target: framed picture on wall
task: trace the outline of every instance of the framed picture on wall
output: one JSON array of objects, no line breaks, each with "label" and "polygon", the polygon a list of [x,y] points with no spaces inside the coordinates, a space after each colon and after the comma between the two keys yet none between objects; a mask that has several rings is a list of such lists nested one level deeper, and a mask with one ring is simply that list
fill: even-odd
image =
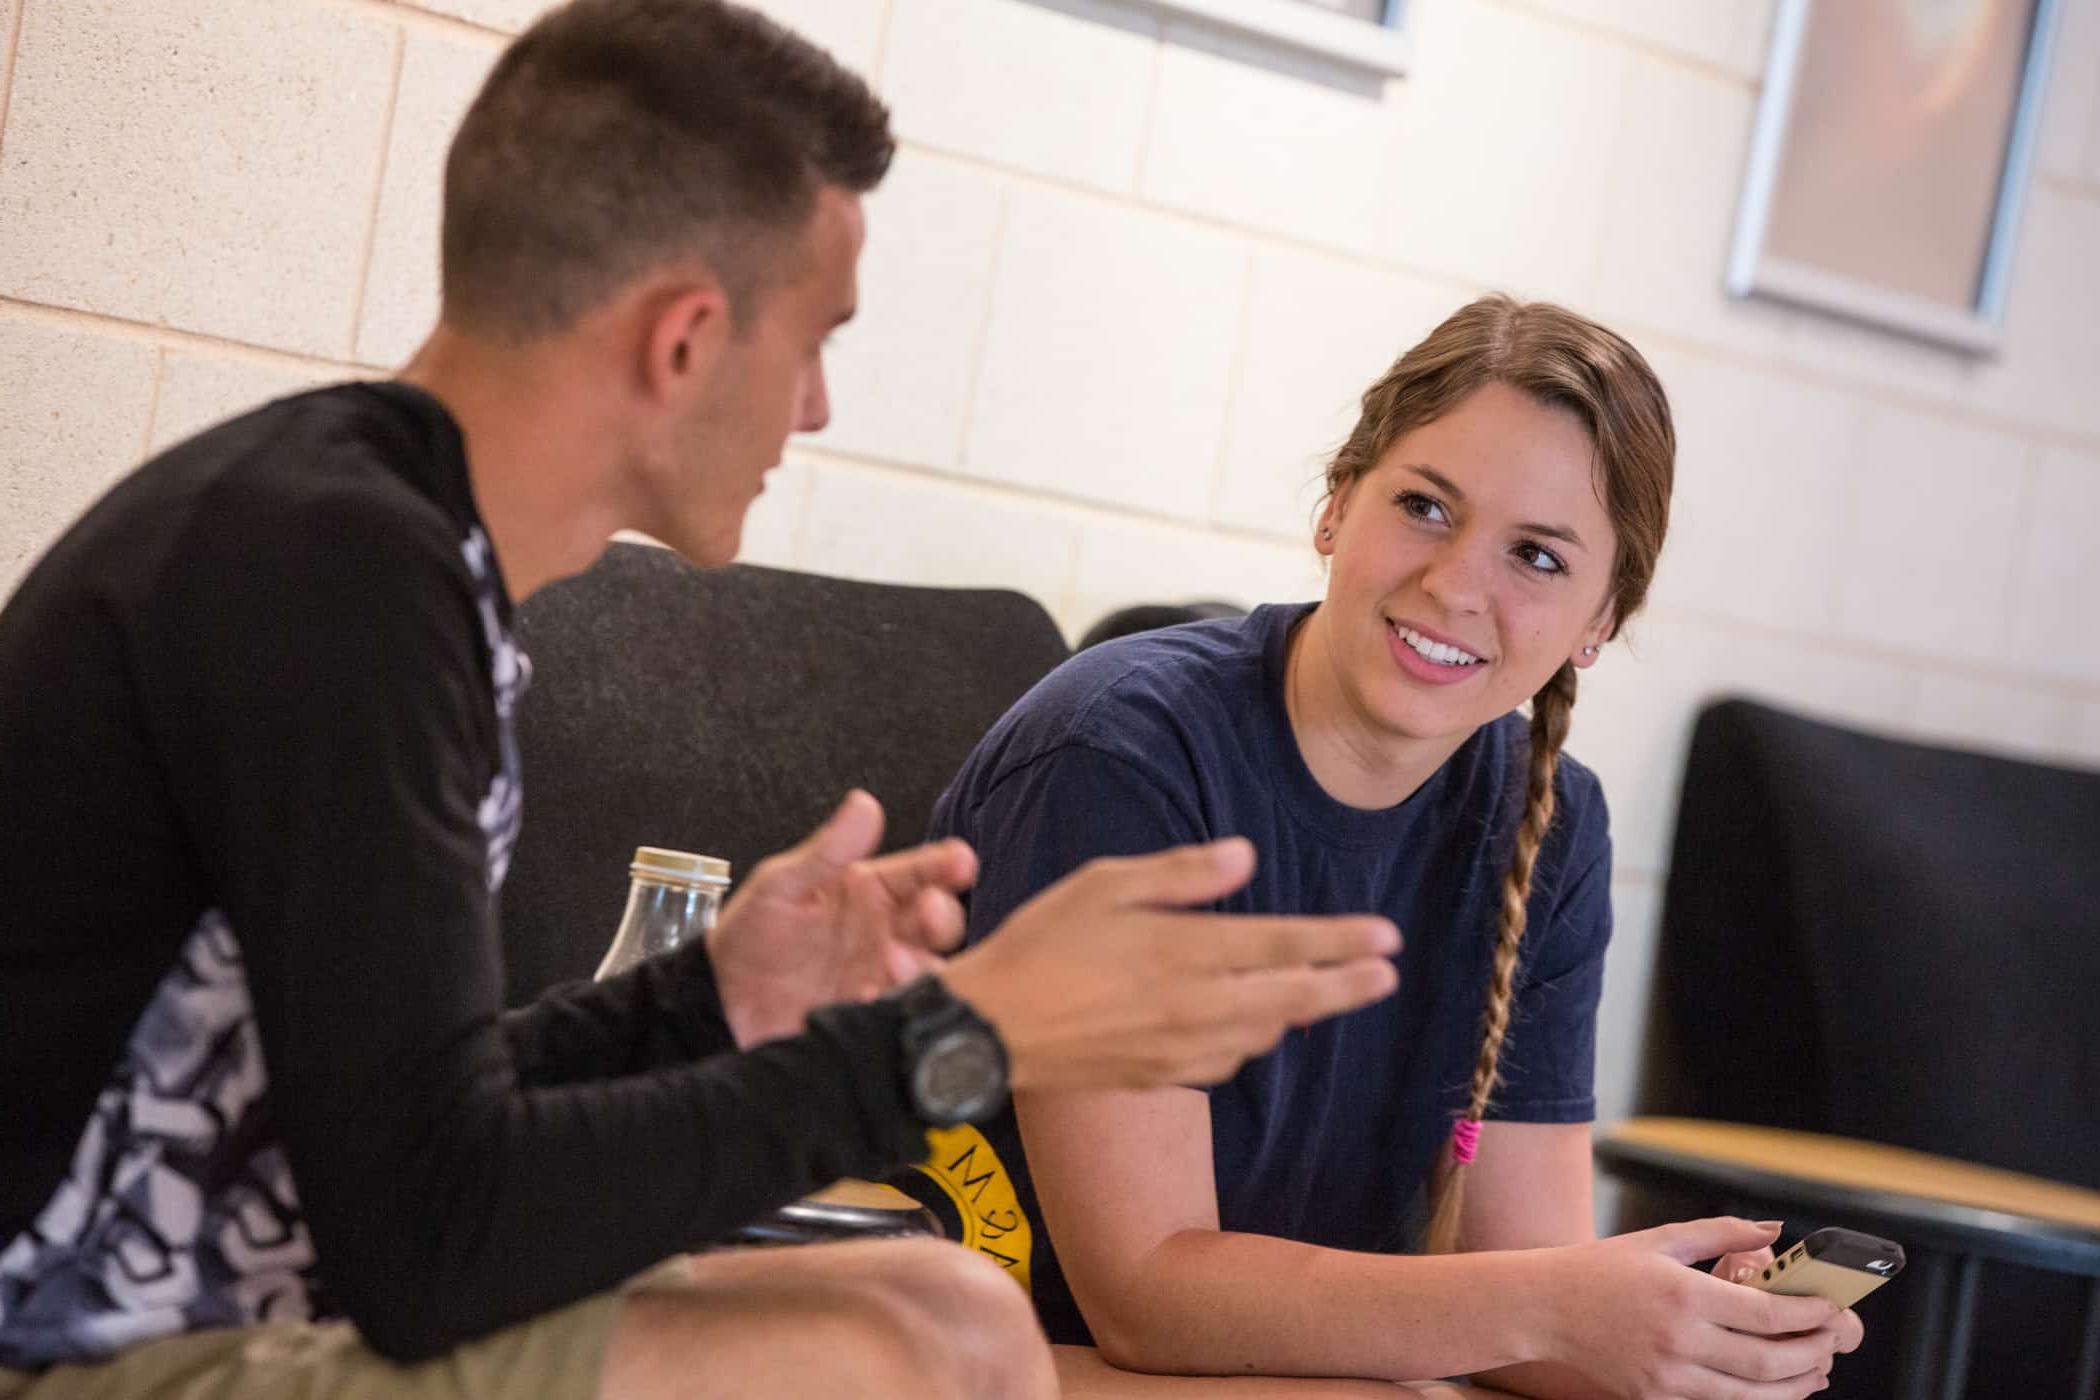
[{"label": "framed picture on wall", "polygon": [[1991,352],[2000,342],[2018,217],[2024,200],[2059,0],[1780,0],[1727,280],[1731,294],[1764,296],[1839,314],[1973,352]]}]

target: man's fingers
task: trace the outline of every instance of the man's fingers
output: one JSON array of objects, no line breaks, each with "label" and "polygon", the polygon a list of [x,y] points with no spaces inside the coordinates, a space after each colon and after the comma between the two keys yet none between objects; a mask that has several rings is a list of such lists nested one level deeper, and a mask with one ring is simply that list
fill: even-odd
[{"label": "man's fingers", "polygon": [[1066,881],[1070,894],[1101,899],[1114,906],[1173,908],[1207,903],[1240,888],[1251,877],[1256,860],[1252,844],[1243,838],[1233,837],[1201,845],[1186,846],[1144,856],[1101,859],[1090,863]]},{"label": "man's fingers", "polygon": [[1187,930],[1170,946],[1169,960],[1179,968],[1224,974],[1338,963],[1368,957],[1388,957],[1400,950],[1400,932],[1387,920],[1377,916],[1188,915],[1166,915],[1167,923]]},{"label": "man's fingers", "polygon": [[1390,994],[1398,985],[1397,969],[1386,956],[1370,956],[1328,966],[1252,972],[1221,981],[1218,991],[1223,997],[1238,1001],[1236,1019],[1259,1036],[1296,1026],[1303,1026],[1370,1004]]},{"label": "man's fingers", "polygon": [[957,838],[949,838],[872,859],[866,863],[895,900],[902,904],[927,887],[960,892],[974,883],[978,868],[977,858],[968,844]]},{"label": "man's fingers", "polygon": [[929,887],[920,891],[910,904],[910,916],[904,923],[901,940],[916,948],[932,952],[947,951],[959,944],[965,931],[966,917],[959,901],[944,888]]},{"label": "man's fingers", "polygon": [[843,875],[840,914],[849,981],[884,986],[892,971],[887,954],[892,942],[889,935],[894,922],[890,900],[879,879],[863,864],[848,865]]},{"label": "man's fingers", "polygon": [[854,862],[866,859],[879,845],[884,825],[884,814],[878,801],[864,790],[854,789],[848,793],[831,815],[793,852],[805,858],[801,863],[818,867],[813,873],[822,878],[835,875]]}]

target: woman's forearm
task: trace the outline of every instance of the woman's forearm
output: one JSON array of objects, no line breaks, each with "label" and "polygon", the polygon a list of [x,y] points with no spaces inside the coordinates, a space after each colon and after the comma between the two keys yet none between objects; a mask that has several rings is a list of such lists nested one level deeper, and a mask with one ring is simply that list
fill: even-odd
[{"label": "woman's forearm", "polygon": [[1511,1394],[1539,1400],[1617,1400],[1614,1395],[1566,1366],[1555,1362],[1532,1362],[1472,1375],[1473,1380]]},{"label": "woman's forearm", "polygon": [[1549,1346],[1555,1249],[1433,1256],[1388,1256],[1329,1249],[1272,1237],[1206,1230],[1184,1230],[1165,1239],[1110,1297],[1095,1297],[1075,1279],[1095,1340],[1109,1360],[1127,1369],[1176,1374],[1348,1376],[1404,1380],[1471,1374],[1543,1359]]}]

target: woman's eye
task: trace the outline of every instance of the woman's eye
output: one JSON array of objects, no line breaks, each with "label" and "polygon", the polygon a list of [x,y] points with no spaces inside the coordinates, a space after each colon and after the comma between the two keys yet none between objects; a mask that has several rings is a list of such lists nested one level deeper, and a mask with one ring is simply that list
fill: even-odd
[{"label": "woman's eye", "polygon": [[1434,498],[1416,491],[1400,491],[1393,496],[1394,503],[1407,515],[1413,518],[1433,523],[1443,523],[1447,517],[1441,503]]},{"label": "woman's eye", "polygon": [[1541,573],[1554,574],[1565,572],[1564,562],[1550,551],[1533,542],[1525,541],[1517,545],[1513,552],[1525,566]]}]

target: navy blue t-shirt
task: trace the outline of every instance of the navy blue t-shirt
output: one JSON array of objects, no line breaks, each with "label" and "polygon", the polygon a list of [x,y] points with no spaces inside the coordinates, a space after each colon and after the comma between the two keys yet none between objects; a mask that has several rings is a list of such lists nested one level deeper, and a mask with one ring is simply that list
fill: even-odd
[{"label": "navy blue t-shirt", "polygon": [[[939,801],[933,834],[962,836],[980,853],[983,873],[969,902],[969,940],[984,938],[1028,898],[1088,860],[1240,834],[1259,852],[1253,881],[1218,906],[1239,913],[1385,913],[1403,930],[1399,991],[1384,1002],[1297,1032],[1209,1095],[1220,1227],[1353,1250],[1403,1252],[1423,1226],[1427,1177],[1468,1097],[1503,880],[1523,806],[1527,727],[1515,713],[1481,728],[1409,799],[1385,811],[1352,808],[1327,795],[1305,765],[1291,731],[1282,693],[1289,635],[1312,608],[1292,604],[1126,638],[1085,650],[1036,686],[985,737]],[[1592,1119],[1595,1017],[1610,926],[1610,862],[1605,805],[1595,776],[1564,756],[1557,774],[1558,811],[1537,865],[1494,1119],[1571,1124]],[[1091,1341],[1055,1260],[1010,1109],[983,1129],[990,1151],[1010,1177],[1034,1241],[1027,1278],[1052,1341]],[[991,1165],[975,1159],[954,1175],[971,1181]]]}]

